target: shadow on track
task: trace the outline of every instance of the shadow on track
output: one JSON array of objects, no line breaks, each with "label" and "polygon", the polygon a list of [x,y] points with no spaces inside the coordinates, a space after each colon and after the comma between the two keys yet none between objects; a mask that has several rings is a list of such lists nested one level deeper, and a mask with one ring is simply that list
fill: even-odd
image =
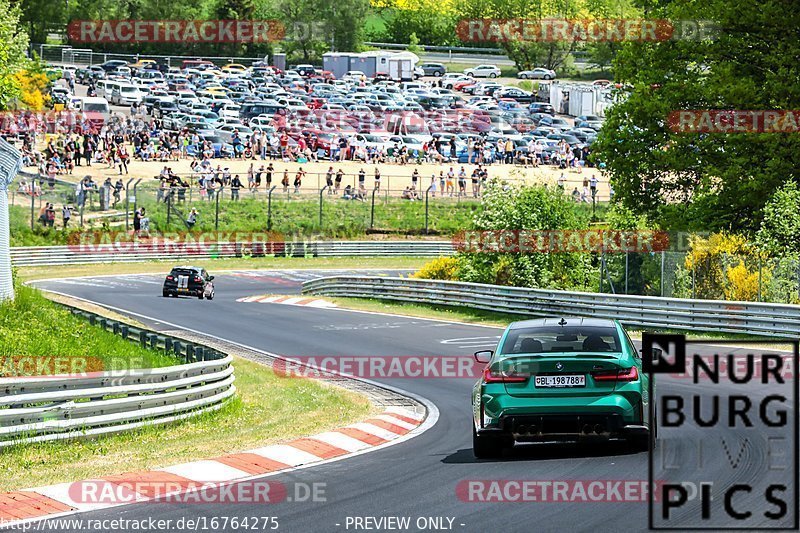
[{"label": "shadow on track", "polygon": [[623,441],[605,441],[603,442],[585,442],[577,443],[573,442],[555,443],[517,444],[511,449],[505,450],[502,457],[494,459],[476,459],[471,448],[459,450],[440,461],[445,464],[461,464],[516,461],[546,460],[597,457],[608,457],[633,455],[645,452],[639,452]]}]

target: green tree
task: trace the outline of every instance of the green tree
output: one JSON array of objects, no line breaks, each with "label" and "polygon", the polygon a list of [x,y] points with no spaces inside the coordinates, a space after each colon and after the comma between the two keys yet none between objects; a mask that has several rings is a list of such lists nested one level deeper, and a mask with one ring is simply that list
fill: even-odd
[{"label": "green tree", "polygon": [[796,134],[719,133],[707,134],[672,132],[667,121],[672,111],[692,109],[796,110],[800,100],[800,64],[800,41],[794,37],[800,18],[798,6],[778,0],[760,0],[734,5],[724,0],[650,0],[641,3],[650,18],[677,20],[714,20],[721,30],[712,38],[626,43],[617,55],[613,66],[616,80],[625,82],[629,90],[607,114],[607,120],[594,148],[596,157],[607,164],[618,199],[629,208],[671,228],[742,231],[753,234],[760,226],[764,204],[783,183],[798,180],[800,140]]},{"label": "green tree", "polygon": [[28,44],[28,37],[20,25],[22,13],[19,4],[12,4],[7,0],[0,0],[0,109],[7,109],[10,103],[16,100],[20,95],[20,87],[18,82],[15,78],[15,74],[26,65],[27,61],[25,54]]}]

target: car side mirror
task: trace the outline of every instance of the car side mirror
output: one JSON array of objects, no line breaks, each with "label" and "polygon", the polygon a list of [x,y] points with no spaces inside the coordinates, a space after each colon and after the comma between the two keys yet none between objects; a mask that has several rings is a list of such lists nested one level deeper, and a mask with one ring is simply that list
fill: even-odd
[{"label": "car side mirror", "polygon": [[474,353],[474,357],[477,362],[486,364],[490,362],[491,358],[495,353],[491,350],[482,350]]},{"label": "car side mirror", "polygon": [[216,278],[212,275],[207,279],[212,280],[213,280]]}]

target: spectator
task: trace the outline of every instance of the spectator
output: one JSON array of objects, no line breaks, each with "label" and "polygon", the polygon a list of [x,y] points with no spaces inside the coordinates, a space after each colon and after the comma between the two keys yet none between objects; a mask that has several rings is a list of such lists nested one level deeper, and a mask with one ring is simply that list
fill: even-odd
[{"label": "spectator", "polygon": [[232,179],[230,184],[231,188],[231,201],[239,201],[239,192],[243,185],[237,173]]},{"label": "spectator", "polygon": [[306,173],[301,166],[295,176],[294,183],[294,194],[300,194],[301,184],[302,186],[302,180]]},{"label": "spectator", "polygon": [[186,222],[187,228],[191,231],[196,224],[197,222],[198,213],[196,209],[197,208],[192,208],[188,216],[187,217]]},{"label": "spectator", "polygon": [[288,194],[289,190],[289,182],[288,169],[285,169],[284,172],[281,184],[282,184],[283,188],[283,192]]},{"label": "spectator", "polygon": [[62,208],[62,217],[63,227],[65,230],[68,226],[71,216],[71,210],[69,206],[65,204]]}]

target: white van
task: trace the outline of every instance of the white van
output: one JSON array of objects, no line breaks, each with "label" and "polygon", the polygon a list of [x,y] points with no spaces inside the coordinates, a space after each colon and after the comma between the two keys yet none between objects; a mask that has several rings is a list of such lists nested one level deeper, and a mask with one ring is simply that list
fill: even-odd
[{"label": "white van", "polygon": [[112,94],[111,92],[110,102],[119,105],[130,105],[134,103],[141,103],[145,95],[138,87],[132,84],[120,84],[117,86],[112,88]]},{"label": "white van", "polygon": [[81,97],[75,102],[77,105],[77,109],[84,113],[88,118],[101,117],[105,122],[110,118],[111,112],[108,101],[104,98],[100,97]]},{"label": "white van", "polygon": [[112,80],[106,80],[101,91],[99,84],[96,91],[98,97],[102,97],[109,101],[115,88],[118,88],[122,84],[120,81]]}]

